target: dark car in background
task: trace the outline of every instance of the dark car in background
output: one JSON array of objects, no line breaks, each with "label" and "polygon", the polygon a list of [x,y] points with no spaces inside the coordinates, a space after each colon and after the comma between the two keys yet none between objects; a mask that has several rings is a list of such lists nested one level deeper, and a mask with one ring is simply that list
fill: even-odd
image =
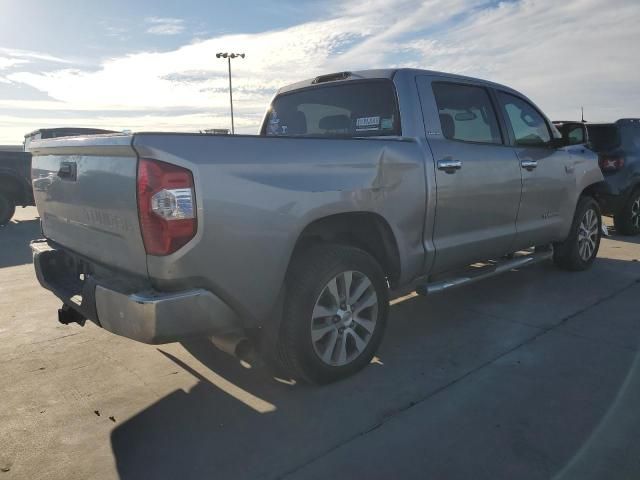
[{"label": "dark car in background", "polygon": [[88,128],[66,127],[62,128],[51,128],[39,129],[25,135],[23,145],[16,145],[0,146],[0,226],[7,224],[14,215],[16,206],[26,206],[35,205],[31,184],[31,154],[25,150],[31,142],[35,140],[82,135],[90,135],[116,133],[115,131],[102,129]]},{"label": "dark car in background", "polygon": [[621,119],[613,123],[587,123],[588,145],[599,155],[599,164],[605,179],[604,191],[600,195],[601,207],[604,214],[612,215],[617,232],[627,235],[635,235],[640,234],[640,119]]},{"label": "dark car in background", "polygon": [[31,161],[31,154],[27,152],[22,151],[22,146],[0,146],[0,227],[9,222],[14,214],[16,206],[23,206],[34,205],[33,195],[30,181]]}]

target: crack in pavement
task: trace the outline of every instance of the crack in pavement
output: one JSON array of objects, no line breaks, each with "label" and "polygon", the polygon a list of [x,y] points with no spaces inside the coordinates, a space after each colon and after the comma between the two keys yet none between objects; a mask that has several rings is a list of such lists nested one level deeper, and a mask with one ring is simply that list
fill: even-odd
[{"label": "crack in pavement", "polygon": [[[535,341],[541,337],[553,331],[570,320],[602,304],[611,300],[630,289],[640,284],[640,277],[620,289],[606,296],[601,298],[589,305],[561,318],[558,322],[548,327],[539,327],[541,330],[522,342],[483,363],[424,396],[403,406],[393,410],[385,414],[374,424],[368,428],[355,434],[343,441],[329,448],[323,452],[295,467],[280,474],[274,478],[282,479],[293,475],[309,465],[350,443],[376,430],[395,417],[428,400],[440,393],[517,350]],[[618,349],[623,347],[616,346]]]}]

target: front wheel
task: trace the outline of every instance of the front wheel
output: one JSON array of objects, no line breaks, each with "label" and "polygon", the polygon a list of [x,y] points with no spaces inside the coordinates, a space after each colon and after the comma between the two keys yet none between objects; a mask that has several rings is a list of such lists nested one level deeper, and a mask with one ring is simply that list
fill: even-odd
[{"label": "front wheel", "polygon": [[600,208],[597,202],[591,197],[582,197],[579,201],[576,210],[569,235],[565,241],[554,244],[554,261],[557,266],[563,269],[573,271],[580,271],[588,269],[596,258],[600,245],[602,224]]},{"label": "front wheel", "polygon": [[280,355],[283,365],[291,376],[311,383],[322,384],[338,380],[353,374],[369,364],[382,339],[388,313],[388,291],[385,276],[380,266],[372,256],[362,250],[353,247],[340,245],[324,245],[311,248],[297,255],[287,275],[286,286],[287,290],[278,344]]},{"label": "front wheel", "polygon": [[4,226],[10,221],[13,216],[15,212],[15,205],[13,201],[9,198],[4,195],[5,194],[0,193],[0,226]]}]

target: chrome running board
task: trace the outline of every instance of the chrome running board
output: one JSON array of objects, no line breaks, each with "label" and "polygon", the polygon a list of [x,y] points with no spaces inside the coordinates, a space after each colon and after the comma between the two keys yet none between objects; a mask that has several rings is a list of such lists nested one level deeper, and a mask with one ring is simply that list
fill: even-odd
[{"label": "chrome running board", "polygon": [[539,263],[550,259],[553,255],[553,249],[535,252],[523,255],[510,259],[501,260],[489,265],[474,269],[476,272],[466,272],[470,274],[445,279],[418,285],[415,292],[421,295],[428,295],[441,292],[449,289],[466,285],[515,269]]}]

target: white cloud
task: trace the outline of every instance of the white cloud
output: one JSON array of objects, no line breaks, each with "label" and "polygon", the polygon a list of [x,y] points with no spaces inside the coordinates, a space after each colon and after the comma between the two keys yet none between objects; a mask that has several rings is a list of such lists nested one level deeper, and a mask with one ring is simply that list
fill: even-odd
[{"label": "white cloud", "polygon": [[21,64],[26,63],[26,60],[0,56],[0,70],[1,70]]},{"label": "white cloud", "polygon": [[146,30],[147,33],[159,35],[176,35],[182,33],[185,29],[184,20],[177,18],[153,17],[147,17],[144,22],[150,25]]},{"label": "white cloud", "polygon": [[[598,1],[594,0],[525,0],[486,5],[484,0],[452,0],[398,1],[369,0],[365,2],[347,2],[332,18],[301,24],[287,29],[251,34],[224,35],[194,42],[171,51],[137,53],[105,61],[99,69],[90,71],[73,68],[65,68],[44,72],[17,72],[3,75],[11,81],[26,84],[44,92],[56,101],[33,104],[0,102],[0,108],[22,107],[46,112],[36,121],[56,124],[55,109],[79,112],[75,124],[94,124],[90,111],[106,112],[100,121],[118,128],[156,128],[183,130],[228,126],[227,63],[214,57],[217,51],[245,52],[248,58],[233,60],[234,103],[240,132],[254,132],[270,96],[281,85],[327,72],[393,66],[407,66],[447,71],[486,78],[510,85],[531,97],[553,118],[576,118],[582,104],[589,120],[613,120],[619,117],[640,115],[640,71],[634,62],[640,37],[636,24],[640,14],[640,3],[621,0]],[[156,112],[161,110],[192,109],[195,113],[179,117],[117,113],[135,110]],[[159,20],[180,20],[155,18],[150,27],[167,23]],[[46,124],[34,122],[27,130]]]},{"label": "white cloud", "polygon": [[8,48],[0,47],[0,58],[3,57],[18,63],[27,63],[36,60],[46,62],[59,63],[63,64],[68,63],[72,63],[72,61],[64,58],[40,52]]}]

